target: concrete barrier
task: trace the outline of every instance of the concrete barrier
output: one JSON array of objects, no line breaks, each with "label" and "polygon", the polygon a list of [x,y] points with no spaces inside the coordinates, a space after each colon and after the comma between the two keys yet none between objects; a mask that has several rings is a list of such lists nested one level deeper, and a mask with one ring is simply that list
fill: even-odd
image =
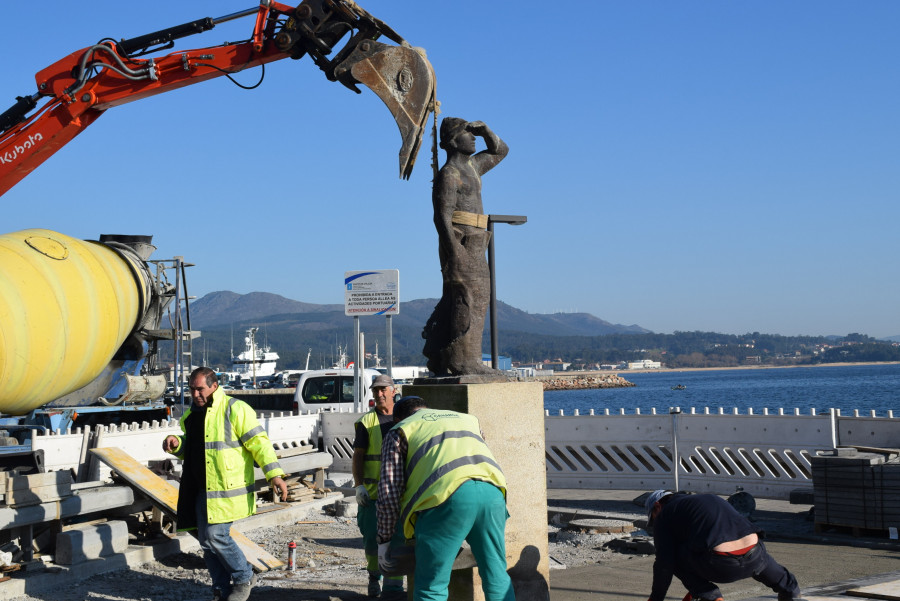
[{"label": "concrete barrier", "polygon": [[102,523],[75,527],[57,535],[55,560],[57,564],[72,565],[120,553],[124,553],[128,546],[128,529],[125,521],[117,520]]}]

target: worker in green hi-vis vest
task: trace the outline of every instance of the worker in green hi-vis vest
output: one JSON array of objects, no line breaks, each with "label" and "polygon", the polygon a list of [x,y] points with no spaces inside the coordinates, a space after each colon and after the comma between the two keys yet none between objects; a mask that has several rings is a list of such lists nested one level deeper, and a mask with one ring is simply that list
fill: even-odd
[{"label": "worker in green hi-vis vest", "polygon": [[385,374],[376,377],[371,386],[375,406],[356,421],[352,470],[358,506],[357,523],[362,534],[369,578],[367,593],[370,598],[380,597],[384,601],[403,601],[406,597],[403,587],[403,576],[385,576],[383,593],[381,586],[381,573],[378,566],[376,532],[376,504],[381,464],[381,448],[383,438],[394,425],[392,414],[394,403],[395,389],[393,379]]},{"label": "worker in green hi-vis vest", "polygon": [[395,424],[383,441],[377,506],[379,564],[384,574],[396,571],[399,560],[391,555],[397,545],[391,541],[399,523],[406,541],[414,540],[414,601],[443,601],[447,599],[452,566],[463,541],[468,542],[477,563],[485,599],[489,601],[515,601],[514,590],[508,573],[505,547],[506,505],[506,481],[503,473],[483,438],[478,420],[472,415],[446,410],[430,410],[420,397],[404,397],[395,404],[393,414]]}]

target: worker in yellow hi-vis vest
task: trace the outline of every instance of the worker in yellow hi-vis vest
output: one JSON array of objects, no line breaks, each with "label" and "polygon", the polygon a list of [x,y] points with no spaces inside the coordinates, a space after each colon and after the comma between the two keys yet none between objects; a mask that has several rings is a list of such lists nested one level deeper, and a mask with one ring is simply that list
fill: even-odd
[{"label": "worker in yellow hi-vis vest", "polygon": [[505,527],[508,514],[506,507],[506,481],[501,469],[484,441],[477,418],[471,415],[447,410],[431,410],[420,397],[404,397],[395,404],[393,413],[395,424],[383,442],[377,507],[379,563],[383,572],[390,573],[397,569],[397,559],[391,557],[394,547],[391,543],[398,521],[407,540],[414,539],[415,569],[414,601],[444,601],[447,597],[452,565],[463,541],[468,541],[477,563],[486,601],[515,601],[513,586],[506,570]]},{"label": "worker in yellow hi-vis vest", "polygon": [[189,381],[192,404],[179,421],[183,435],[168,435],[163,442],[163,450],[184,460],[178,497],[176,526],[180,530],[197,529],[197,537],[212,580],[214,597],[226,601],[247,601],[256,580],[251,567],[240,548],[230,535],[231,523],[256,513],[254,463],[258,464],[272,488],[278,490],[282,499],[287,499],[287,487],[282,477],[285,473],[279,463],[274,449],[265,429],[260,425],[252,408],[243,401],[226,396],[218,384],[216,374],[211,368],[199,367],[191,373]]},{"label": "worker in yellow hi-vis vest", "polygon": [[378,565],[376,531],[376,503],[381,463],[381,447],[384,436],[394,425],[392,414],[394,403],[395,389],[393,379],[385,374],[376,377],[371,386],[375,406],[355,421],[355,436],[352,469],[358,506],[357,523],[363,538],[367,569],[369,576],[367,593],[370,598],[380,597],[383,601],[403,601],[406,596],[404,592],[402,576],[385,576],[383,593],[381,586],[381,573]]}]

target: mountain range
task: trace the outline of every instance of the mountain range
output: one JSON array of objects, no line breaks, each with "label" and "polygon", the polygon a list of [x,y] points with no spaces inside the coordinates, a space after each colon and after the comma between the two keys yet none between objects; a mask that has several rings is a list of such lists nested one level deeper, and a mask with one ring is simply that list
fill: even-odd
[{"label": "mountain range", "polygon": [[[273,323],[295,322],[309,328],[351,328],[352,318],[344,316],[344,304],[315,304],[292,300],[276,294],[261,292],[255,292],[241,295],[230,291],[211,292],[190,304],[192,327],[203,329],[211,326],[238,325],[258,325],[262,321]],[[509,330],[535,334],[564,336],[569,335],[591,336],[608,334],[651,333],[638,325],[613,324],[587,313],[530,314],[499,301],[497,305],[498,329]],[[420,299],[403,302],[399,314],[393,317],[394,326],[408,326],[423,327],[439,299]],[[383,318],[373,317],[368,319],[383,321]]]},{"label": "mountain range", "polygon": [[[229,291],[218,291],[207,294],[190,304],[191,329],[202,331],[202,337],[194,342],[194,353],[203,352],[209,364],[227,364],[231,353],[243,351],[245,330],[251,327],[259,327],[258,344],[270,346],[281,355],[280,368],[303,367],[307,356],[314,355],[311,368],[329,364],[337,346],[352,349],[353,318],[344,315],[344,304],[315,304],[292,300],[276,294],[261,292],[242,294]],[[595,336],[609,334],[642,334],[651,332],[637,325],[614,324],[587,313],[531,314],[499,301],[497,305],[498,338],[502,340],[503,331],[545,336]],[[423,364],[421,332],[438,299],[420,299],[402,302],[399,314],[392,317],[392,344],[395,364]],[[385,317],[360,317],[360,326],[366,337],[367,350],[373,350],[375,342],[379,344],[383,355],[385,347]],[[489,334],[486,320],[485,337]]]}]

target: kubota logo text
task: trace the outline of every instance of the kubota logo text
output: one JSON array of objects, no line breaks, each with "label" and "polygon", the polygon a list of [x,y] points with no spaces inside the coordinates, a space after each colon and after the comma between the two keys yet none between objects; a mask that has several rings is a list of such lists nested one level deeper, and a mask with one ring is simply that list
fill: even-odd
[{"label": "kubota logo text", "polygon": [[31,150],[39,142],[43,140],[42,134],[38,133],[29,136],[28,140],[23,141],[21,144],[16,144],[13,148],[0,155],[0,164],[5,164],[10,163],[26,152],[27,150]]}]

